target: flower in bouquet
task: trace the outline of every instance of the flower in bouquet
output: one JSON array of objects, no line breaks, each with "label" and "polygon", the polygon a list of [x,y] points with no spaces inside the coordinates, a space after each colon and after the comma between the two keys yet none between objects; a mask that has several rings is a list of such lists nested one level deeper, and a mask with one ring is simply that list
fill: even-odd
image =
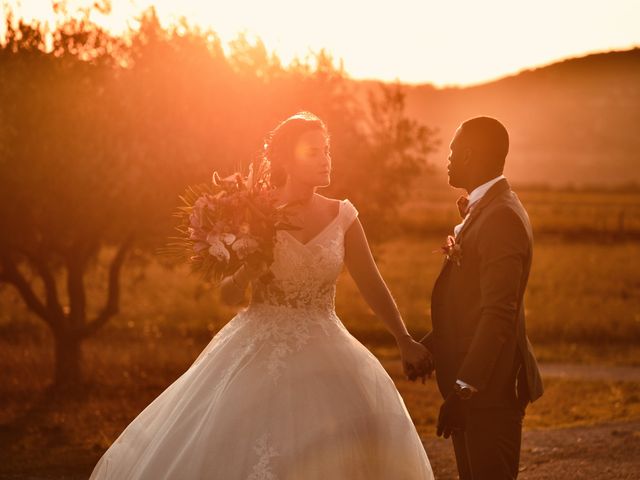
[{"label": "flower in bouquet", "polygon": [[[201,271],[206,278],[218,280],[235,271],[245,262],[258,259],[270,264],[273,259],[273,250],[276,240],[276,231],[283,229],[293,229],[297,228],[289,223],[287,216],[287,205],[278,206],[269,179],[269,162],[263,161],[256,166],[252,163],[246,177],[238,172],[223,178],[215,171],[211,183],[188,187],[185,194],[181,198],[184,204],[174,213],[180,222],[177,228],[180,235],[172,238],[173,242],[164,251],[187,259],[194,269]],[[269,274],[262,280],[268,280]]]}]

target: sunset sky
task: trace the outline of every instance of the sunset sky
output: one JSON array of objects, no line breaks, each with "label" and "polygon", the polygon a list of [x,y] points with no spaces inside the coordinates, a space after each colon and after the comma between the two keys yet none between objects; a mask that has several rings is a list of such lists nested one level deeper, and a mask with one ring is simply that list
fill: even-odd
[{"label": "sunset sky", "polygon": [[[153,0],[113,0],[112,14],[107,18],[95,16],[95,20],[115,31],[123,31],[129,24],[135,26],[135,15],[150,4],[155,4],[163,24],[167,25],[184,15],[191,23],[214,29],[226,43],[242,31],[259,37],[287,63],[295,56],[303,57],[311,50],[327,49],[336,59],[343,59],[346,70],[355,78],[373,78],[411,83],[433,83],[437,85],[465,85],[478,83],[531,67],[546,64],[566,57],[583,55],[590,52],[629,48],[640,45],[640,0],[542,0],[530,1],[508,0],[439,0],[328,0],[316,1],[294,0]],[[51,0],[22,0],[16,10],[27,19],[53,20]],[[81,0],[67,2],[72,7],[94,3]]]}]

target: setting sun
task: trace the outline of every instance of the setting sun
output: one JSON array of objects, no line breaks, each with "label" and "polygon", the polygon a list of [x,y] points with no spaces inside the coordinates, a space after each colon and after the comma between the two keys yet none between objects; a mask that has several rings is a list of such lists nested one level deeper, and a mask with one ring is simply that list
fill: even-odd
[{"label": "setting sun", "polygon": [[[578,56],[591,52],[627,48],[640,44],[640,5],[632,0],[616,0],[609,2],[557,1],[547,0],[524,4],[500,0],[451,2],[404,0],[394,1],[348,1],[330,0],[319,2],[289,0],[224,2],[148,0],[131,1],[114,0],[109,14],[92,13],[92,19],[113,32],[121,32],[136,25],[135,17],[150,5],[155,7],[164,26],[175,24],[181,16],[191,25],[214,30],[225,43],[244,31],[251,38],[259,38],[286,63],[295,57],[303,57],[311,51],[325,49],[338,60],[343,60],[347,72],[354,78],[397,80],[408,83],[432,83],[436,85],[465,85],[477,83],[571,56]],[[55,17],[50,0],[21,1],[17,11],[25,18],[52,22]],[[67,10],[72,13],[94,2],[80,1],[67,2]]]}]

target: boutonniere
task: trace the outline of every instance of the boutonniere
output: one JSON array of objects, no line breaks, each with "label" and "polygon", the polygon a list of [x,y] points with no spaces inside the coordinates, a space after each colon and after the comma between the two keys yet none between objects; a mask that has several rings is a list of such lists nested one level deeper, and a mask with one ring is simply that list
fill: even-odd
[{"label": "boutonniere", "polygon": [[460,244],[456,242],[455,236],[449,235],[448,234],[446,242],[439,250],[435,250],[434,252],[440,252],[444,254],[449,261],[453,261],[458,267],[461,265],[462,255],[462,249]]}]

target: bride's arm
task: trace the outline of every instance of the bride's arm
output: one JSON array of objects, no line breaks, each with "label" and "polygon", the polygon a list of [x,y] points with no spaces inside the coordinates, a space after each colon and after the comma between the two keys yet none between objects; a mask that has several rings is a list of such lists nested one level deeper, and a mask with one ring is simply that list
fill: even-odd
[{"label": "bride's arm", "polygon": [[397,306],[378,269],[372,254],[363,227],[357,217],[345,233],[345,263],[360,292],[367,303],[378,317],[383,320],[388,329],[394,336],[403,356],[403,360],[415,366],[420,362],[427,361],[431,362],[430,354],[424,346],[414,340],[408,332]]}]

